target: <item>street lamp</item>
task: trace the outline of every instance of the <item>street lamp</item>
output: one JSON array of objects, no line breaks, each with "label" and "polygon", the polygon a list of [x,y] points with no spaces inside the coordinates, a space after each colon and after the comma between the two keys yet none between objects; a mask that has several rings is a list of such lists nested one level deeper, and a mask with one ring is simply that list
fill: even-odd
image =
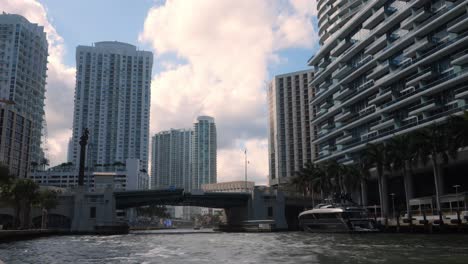
[{"label": "street lamp", "polygon": [[394,201],[395,193],[391,193],[390,195],[392,198],[392,205],[393,217],[395,220],[395,205]]},{"label": "street lamp", "polygon": [[457,206],[457,211],[459,211],[459,201],[458,192],[458,188],[462,186],[457,184],[455,185],[453,185],[453,189],[454,187],[456,192]]}]

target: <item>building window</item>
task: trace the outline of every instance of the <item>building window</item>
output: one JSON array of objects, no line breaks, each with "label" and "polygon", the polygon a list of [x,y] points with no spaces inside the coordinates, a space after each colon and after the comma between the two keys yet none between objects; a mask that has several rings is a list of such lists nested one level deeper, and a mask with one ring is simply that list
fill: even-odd
[{"label": "building window", "polygon": [[96,219],[96,207],[90,207],[90,218],[94,219],[95,217]]},{"label": "building window", "polygon": [[268,210],[267,215],[267,217],[271,218],[272,216],[273,218],[273,207],[268,207],[267,210]]}]

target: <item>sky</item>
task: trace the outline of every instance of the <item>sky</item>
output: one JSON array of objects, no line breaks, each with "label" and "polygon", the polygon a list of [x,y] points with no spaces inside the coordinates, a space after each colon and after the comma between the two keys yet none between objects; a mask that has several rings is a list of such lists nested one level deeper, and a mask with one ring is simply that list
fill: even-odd
[{"label": "sky", "polygon": [[48,133],[47,152],[51,165],[56,165],[66,161],[68,142],[71,135],[75,81],[75,48],[79,45],[91,45],[95,42],[113,40],[129,43],[154,53],[151,93],[150,135],[171,128],[190,128],[198,115],[209,115],[215,117],[218,139],[218,182],[244,179],[244,148],[248,150],[248,178],[259,184],[268,184],[268,117],[266,87],[271,78],[278,74],[307,69],[306,62],[318,49],[316,0],[85,0],[0,0],[0,11],[23,15],[30,21],[44,26],[49,42],[48,75],[46,89],[46,117]]}]

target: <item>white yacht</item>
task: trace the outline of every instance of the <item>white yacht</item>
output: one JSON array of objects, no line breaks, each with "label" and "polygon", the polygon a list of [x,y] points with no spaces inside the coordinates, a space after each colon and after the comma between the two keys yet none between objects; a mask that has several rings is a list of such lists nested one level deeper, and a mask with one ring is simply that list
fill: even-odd
[{"label": "white yacht", "polygon": [[353,205],[351,206],[335,204],[319,204],[314,209],[305,211],[299,214],[299,222],[304,231],[315,232],[367,232],[378,231],[374,224],[374,220],[368,218],[367,211],[365,208]]}]

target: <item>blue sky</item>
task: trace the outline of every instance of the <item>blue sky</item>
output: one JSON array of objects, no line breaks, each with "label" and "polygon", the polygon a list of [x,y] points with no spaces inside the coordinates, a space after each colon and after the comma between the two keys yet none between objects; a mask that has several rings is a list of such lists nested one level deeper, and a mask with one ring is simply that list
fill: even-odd
[{"label": "blue sky", "polygon": [[21,14],[31,21],[44,26],[49,42],[49,52],[46,93],[46,118],[48,130],[48,156],[53,166],[66,161],[67,145],[72,132],[73,106],[75,83],[75,50],[77,45],[91,45],[95,42],[113,40],[134,44],[140,49],[151,51],[155,54],[151,92],[150,134],[173,128],[189,128],[198,115],[211,115],[216,119],[218,140],[218,181],[238,180],[243,178],[244,148],[249,148],[249,179],[266,185],[268,177],[268,113],[266,83],[275,75],[306,69],[306,62],[318,48],[317,37],[316,0],[308,0],[94,0],[0,0],[0,11]]},{"label": "blue sky", "polygon": [[[75,49],[77,45],[90,45],[94,42],[106,40],[115,40],[136,45],[139,49],[151,50],[150,44],[142,43],[138,43],[138,35],[143,29],[144,22],[149,9],[156,4],[161,4],[165,1],[143,0],[82,0],[78,1],[50,0],[39,0],[47,9],[48,15],[59,34],[63,37],[66,50],[65,63],[71,66],[75,66]],[[281,63],[269,66],[269,75],[272,76],[288,72],[302,70],[307,68],[306,61],[317,49],[318,44],[313,48],[298,48],[281,50],[277,53],[282,58]],[[156,60],[153,70],[153,74],[156,74],[162,69]],[[177,60],[175,56],[164,54],[162,60]],[[315,18],[314,22],[315,28],[317,23]]]}]

